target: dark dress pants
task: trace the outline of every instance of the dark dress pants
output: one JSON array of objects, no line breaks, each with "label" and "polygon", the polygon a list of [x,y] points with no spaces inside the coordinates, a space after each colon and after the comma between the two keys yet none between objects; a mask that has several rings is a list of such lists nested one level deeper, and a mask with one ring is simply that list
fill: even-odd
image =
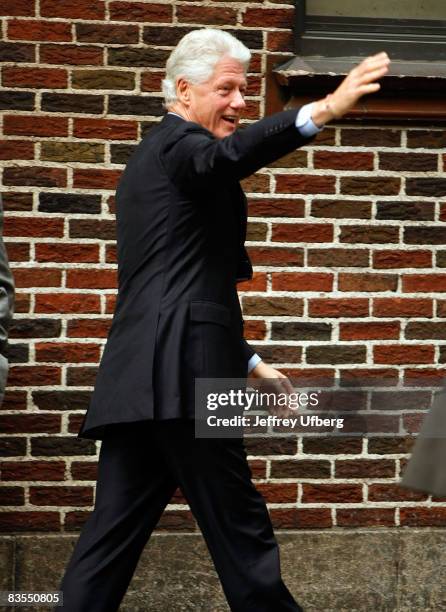
[{"label": "dark dress pants", "polygon": [[[80,535],[60,587],[63,592],[63,612],[115,612],[124,596],[143,549],[178,485],[197,520],[209,549],[231,610],[235,612],[296,612],[302,610],[294,600],[281,578],[279,552],[264,499],[254,487],[242,439],[196,439],[193,420],[168,420],[120,426],[102,442],[99,460],[95,507]],[[175,612],[175,602],[170,599],[165,608]],[[214,608],[209,601],[209,612]]]}]

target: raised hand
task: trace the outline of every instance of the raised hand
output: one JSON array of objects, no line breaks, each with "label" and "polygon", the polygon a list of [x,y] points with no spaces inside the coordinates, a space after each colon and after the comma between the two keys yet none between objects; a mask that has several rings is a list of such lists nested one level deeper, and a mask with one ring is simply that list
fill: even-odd
[{"label": "raised hand", "polygon": [[376,92],[380,89],[380,85],[377,81],[385,75],[389,69],[390,60],[386,52],[382,52],[368,57],[352,69],[333,93],[315,103],[312,118],[315,123],[319,125],[323,124],[333,119],[339,119],[354,107],[358,100],[364,95]]}]

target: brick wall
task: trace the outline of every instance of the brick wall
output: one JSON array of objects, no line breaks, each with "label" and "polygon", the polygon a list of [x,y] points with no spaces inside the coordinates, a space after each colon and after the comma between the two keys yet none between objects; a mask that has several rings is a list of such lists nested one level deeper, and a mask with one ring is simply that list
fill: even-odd
[{"label": "brick wall", "polygon": [[[97,444],[75,438],[86,407],[112,314],[116,287],[113,198],[116,182],[132,149],[162,113],[160,86],[163,65],[173,45],[189,30],[204,25],[221,26],[236,34],[253,50],[246,119],[257,119],[264,109],[266,55],[292,52],[292,4],[229,2],[151,2],[80,0],[2,0],[2,21],[0,106],[3,110],[0,158],[7,246],[17,285],[16,317],[11,332],[9,389],[0,414],[1,446],[0,526],[3,531],[72,531],[80,528],[93,504]],[[250,201],[249,245],[256,271],[254,279],[241,288],[248,335],[264,357],[291,374],[307,373],[344,374],[359,368],[365,373],[404,377],[429,375],[445,368],[446,350],[439,342],[446,333],[446,272],[446,225],[444,157],[446,137],[442,130],[416,126],[349,126],[327,127],[312,146],[297,151],[243,182]],[[397,481],[411,444],[410,437],[376,438],[249,440],[248,446],[255,478],[270,507],[274,525],[283,528],[446,525],[446,504],[427,496],[400,490]],[[182,497],[177,495],[159,525],[163,530],[197,529]],[[416,428],[416,414],[408,413],[401,427]]]}]

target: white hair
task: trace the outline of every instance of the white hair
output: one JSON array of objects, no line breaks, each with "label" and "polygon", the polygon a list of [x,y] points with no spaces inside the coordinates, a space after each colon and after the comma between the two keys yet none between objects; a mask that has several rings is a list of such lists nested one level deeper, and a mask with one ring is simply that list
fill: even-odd
[{"label": "white hair", "polygon": [[166,64],[166,76],[162,83],[162,89],[165,100],[165,106],[172,104],[178,100],[176,90],[178,79],[182,77],[192,84],[200,84],[206,82],[211,76],[218,61],[227,56],[239,61],[243,66],[246,73],[251,56],[249,49],[235,37],[223,30],[207,28],[189,32],[180,41],[170,55]]}]

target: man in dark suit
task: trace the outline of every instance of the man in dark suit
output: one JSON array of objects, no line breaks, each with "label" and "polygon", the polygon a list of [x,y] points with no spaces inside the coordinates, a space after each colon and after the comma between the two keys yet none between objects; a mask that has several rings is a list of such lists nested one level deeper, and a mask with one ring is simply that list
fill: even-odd
[{"label": "man in dark suit", "polygon": [[375,81],[387,72],[388,57],[381,53],[357,67],[332,96],[300,109],[283,112],[236,131],[245,104],[246,76],[250,55],[245,46],[223,30],[199,30],[186,35],[169,57],[163,86],[168,114],[143,140],[127,165],[116,194],[119,292],[113,321],[101,363],[93,396],[79,435],[85,438],[102,439],[95,507],[81,534],[63,580],[64,611],[76,612],[117,611],[146,542],[177,487],[181,489],[202,531],[218,573],[231,610],[239,612],[280,612],[301,610],[281,579],[278,549],[265,503],[253,485],[242,439],[202,439],[194,436],[194,382],[196,378],[245,378],[249,369],[253,377],[274,378],[288,386],[287,377],[261,361],[243,339],[243,320],[236,289],[237,281],[250,278],[253,272],[244,245],[246,230],[246,200],[238,181],[309,141],[324,123],[347,112],[362,94],[379,89]]}]

